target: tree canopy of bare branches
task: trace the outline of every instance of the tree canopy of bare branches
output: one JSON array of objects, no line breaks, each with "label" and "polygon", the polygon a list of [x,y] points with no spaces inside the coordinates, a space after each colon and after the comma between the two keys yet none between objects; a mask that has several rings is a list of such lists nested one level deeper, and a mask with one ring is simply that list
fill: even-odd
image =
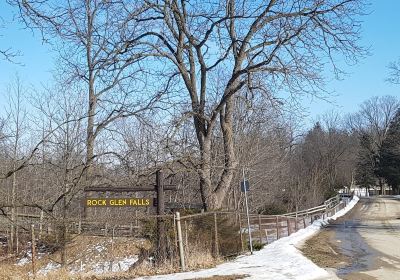
[{"label": "tree canopy of bare branches", "polygon": [[[187,102],[190,107],[199,147],[200,165],[198,169],[203,203],[210,208],[220,208],[237,166],[237,162],[234,152],[233,118],[234,96],[243,91],[271,95],[279,90],[286,90],[292,94],[307,93],[315,94],[323,84],[322,71],[329,63],[337,74],[340,70],[335,63],[336,56],[340,55],[351,61],[355,61],[365,52],[357,44],[359,37],[359,23],[356,18],[363,11],[363,1],[218,1],[205,4],[201,1],[173,1],[146,1],[147,11],[139,15],[137,22],[152,22],[152,29],[139,36],[144,43],[152,48],[155,56],[166,59],[176,70],[171,73],[171,77],[179,78],[187,93]],[[213,184],[210,152],[212,138],[218,126],[222,134],[224,155],[224,166],[217,181]]]},{"label": "tree canopy of bare branches", "polygon": [[[330,68],[337,76],[342,72],[335,60],[340,57],[349,62],[357,62],[366,52],[359,46],[360,28],[359,16],[363,14],[364,0],[285,1],[281,0],[258,1],[240,0],[220,0],[212,2],[167,0],[163,1],[120,1],[72,0],[64,2],[53,0],[7,0],[19,9],[22,21],[30,28],[40,31],[44,40],[50,42],[59,53],[59,75],[65,84],[76,83],[77,89],[86,92],[86,161],[89,177],[96,152],[96,138],[118,120],[132,116],[138,117],[140,113],[151,108],[158,108],[163,119],[170,119],[177,130],[184,126],[189,134],[193,132],[196,143],[188,149],[194,154],[185,158],[194,168],[198,174],[201,199],[205,209],[217,209],[222,207],[239,164],[235,144],[238,140],[236,122],[240,120],[240,114],[235,113],[241,102],[263,100],[263,106],[279,106],[285,98],[305,94],[319,95],[323,90],[325,69]],[[172,150],[169,145],[174,139],[164,141],[169,154]],[[187,119],[191,119],[192,125],[188,128]],[[160,102],[161,96],[166,96],[165,102]]]},{"label": "tree canopy of bare branches", "polygon": [[395,84],[400,84],[400,59],[398,60],[393,62],[389,64],[389,69],[390,71],[388,81]]}]

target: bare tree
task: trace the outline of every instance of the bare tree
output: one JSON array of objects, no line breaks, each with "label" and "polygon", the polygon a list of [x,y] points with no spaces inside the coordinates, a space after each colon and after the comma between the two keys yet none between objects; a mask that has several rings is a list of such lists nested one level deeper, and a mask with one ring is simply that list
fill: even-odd
[{"label": "bare tree", "polygon": [[360,135],[365,134],[371,135],[374,151],[378,150],[386,136],[390,123],[397,110],[400,106],[400,102],[395,96],[380,96],[382,97],[375,96],[363,102],[360,106],[360,110],[348,116],[347,123],[348,128]]},{"label": "bare tree", "polygon": [[148,108],[157,100],[159,93],[151,94],[138,94],[146,84],[140,62],[145,58],[144,51],[136,44],[135,35],[142,27],[130,19],[140,10],[140,4],[130,3],[126,6],[122,1],[96,1],[92,0],[63,2],[50,0],[44,1],[33,1],[9,1],[20,9],[22,20],[30,27],[39,29],[42,33],[44,39],[52,42],[60,56],[60,77],[66,78],[65,83],[77,82],[87,94],[87,115],[86,162],[88,166],[87,172],[89,177],[93,170],[92,166],[95,155],[95,138],[116,119],[137,115]]},{"label": "bare tree", "polygon": [[389,64],[389,69],[390,71],[388,81],[394,84],[400,84],[400,59],[398,60],[393,62]]},{"label": "bare tree", "polygon": [[[7,48],[1,47],[0,50],[0,58],[1,58],[7,61],[15,63],[16,62],[15,59],[16,57],[20,56],[20,52],[12,49],[12,47],[5,47]],[[0,30],[4,28],[5,28],[5,23],[4,19],[0,16]],[[1,33],[0,35],[0,39],[2,37]]]},{"label": "bare tree", "polygon": [[[8,107],[5,109],[8,116],[8,120],[6,126],[8,136],[7,140],[8,146],[11,150],[9,154],[10,162],[9,170],[15,170],[23,157],[22,141],[23,137],[26,132],[27,119],[26,118],[27,113],[24,107],[25,91],[20,77],[16,74],[15,80],[7,87]],[[10,196],[11,216],[10,240],[9,245],[11,250],[15,249],[18,253],[18,230],[15,225],[17,224],[17,209],[16,204],[18,193],[17,186],[18,188],[18,172],[13,172],[11,176],[11,191]]]},{"label": "bare tree", "polygon": [[[282,88],[294,94],[307,92],[315,94],[324,81],[320,74],[326,63],[330,61],[335,73],[340,72],[335,63],[336,54],[340,54],[353,61],[363,52],[357,45],[359,34],[359,23],[356,18],[363,10],[362,1],[277,1],[219,1],[205,4],[200,1],[190,2],[173,0],[171,1],[146,1],[150,11],[139,16],[136,21],[153,21],[153,29],[140,36],[146,44],[152,46],[156,56],[166,58],[176,70],[172,72],[171,79],[178,74],[186,91],[198,142],[200,163],[198,170],[200,181],[200,188],[204,206],[212,209],[220,208],[233,177],[237,162],[234,150],[233,115],[235,101],[234,96],[243,89],[264,94],[274,94]],[[212,181],[211,151],[212,137],[218,125],[223,135],[224,167],[214,185]],[[217,76],[225,77],[216,81]]]},{"label": "bare tree", "polygon": [[[347,125],[350,130],[357,135],[360,141],[367,136],[370,148],[368,148],[370,153],[369,157],[373,159],[371,162],[372,166],[371,167],[382,190],[382,177],[381,179],[377,172],[378,160],[378,154],[387,135],[390,123],[400,106],[400,101],[396,98],[392,96],[383,96],[379,97],[373,97],[363,102],[360,106],[360,111],[350,115],[347,120]],[[365,172],[365,170],[363,171],[359,169],[359,171]]]},{"label": "bare tree", "polygon": [[47,114],[49,123],[53,126],[59,127],[52,134],[48,141],[47,148],[51,150],[50,164],[52,165],[52,173],[57,177],[55,188],[50,197],[47,208],[52,209],[57,209],[60,214],[55,216],[58,222],[61,246],[61,263],[64,267],[67,263],[66,249],[67,239],[67,224],[66,220],[72,213],[79,214],[73,210],[72,206],[76,206],[76,195],[81,195],[82,177],[84,166],[83,162],[85,146],[84,136],[82,138],[84,125],[81,116],[84,115],[84,108],[82,104],[83,97],[64,88],[57,91],[57,93],[51,92],[47,93],[47,98],[42,98],[42,113]]}]

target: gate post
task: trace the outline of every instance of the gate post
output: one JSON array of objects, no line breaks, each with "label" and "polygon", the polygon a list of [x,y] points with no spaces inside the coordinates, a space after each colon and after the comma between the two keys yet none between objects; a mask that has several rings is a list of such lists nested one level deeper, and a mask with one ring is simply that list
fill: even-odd
[{"label": "gate post", "polygon": [[277,215],[276,218],[276,233],[277,241],[280,237],[279,232],[279,219]]},{"label": "gate post", "polygon": [[178,244],[179,247],[180,263],[182,271],[186,270],[185,269],[185,259],[184,252],[182,235],[181,224],[180,214],[181,213],[177,212],[175,213],[175,217],[177,225]]},{"label": "gate post", "polygon": [[[157,217],[157,249],[158,261],[161,262],[165,261],[167,253],[166,250],[166,241],[165,226],[164,217]],[[156,183],[157,205],[157,216],[161,216],[165,214],[164,198],[164,187],[163,176],[161,170],[156,171]]]}]

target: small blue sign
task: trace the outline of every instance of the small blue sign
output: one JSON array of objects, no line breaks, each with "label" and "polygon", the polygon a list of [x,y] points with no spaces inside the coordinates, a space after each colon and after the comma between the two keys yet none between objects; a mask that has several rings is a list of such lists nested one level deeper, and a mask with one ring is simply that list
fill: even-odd
[{"label": "small blue sign", "polygon": [[246,181],[241,181],[241,192],[246,192],[244,191],[248,192],[249,190],[249,181],[245,180]]}]

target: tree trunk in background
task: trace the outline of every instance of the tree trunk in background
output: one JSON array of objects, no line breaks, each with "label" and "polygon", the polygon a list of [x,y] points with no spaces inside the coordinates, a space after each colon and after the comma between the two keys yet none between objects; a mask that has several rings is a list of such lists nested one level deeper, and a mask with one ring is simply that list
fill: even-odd
[{"label": "tree trunk in background", "polygon": [[91,175],[92,177],[93,169],[94,148],[95,142],[95,136],[94,127],[96,108],[96,97],[94,91],[93,85],[92,82],[89,86],[89,104],[88,113],[87,134],[86,150],[87,149],[86,155],[87,175],[88,182],[90,180]]},{"label": "tree trunk in background", "polygon": [[93,22],[91,7],[88,3],[86,8],[87,26],[87,33],[86,37],[87,41],[85,46],[86,48],[86,61],[88,72],[88,111],[87,134],[87,152],[86,157],[87,171],[87,175],[86,179],[90,181],[92,174],[92,163],[94,155],[95,129],[95,117],[96,111],[97,99],[94,86],[95,81],[92,57],[92,44]]},{"label": "tree trunk in background", "polygon": [[[95,84],[92,56],[92,37],[93,21],[91,9],[90,5],[87,5],[86,9],[87,25],[87,41],[85,46],[86,48],[86,60],[88,72],[88,113],[87,128],[86,151],[86,174],[85,179],[84,186],[89,186],[92,184],[94,151],[95,139],[95,119],[97,100],[94,87],[94,82]],[[87,208],[83,206],[83,217],[86,218],[87,214]],[[85,199],[88,194],[85,192],[84,194]]]},{"label": "tree trunk in background", "polygon": [[[15,223],[17,222],[16,217],[16,209],[15,205],[16,193],[16,172],[14,172],[12,176],[12,181],[11,200],[11,207],[12,205],[11,212],[11,221],[12,219],[10,230],[10,243],[9,241],[10,251],[13,252],[14,250],[14,242],[16,238],[16,230]],[[13,170],[15,170],[16,166],[15,161],[15,157],[14,159],[13,166]]]}]

